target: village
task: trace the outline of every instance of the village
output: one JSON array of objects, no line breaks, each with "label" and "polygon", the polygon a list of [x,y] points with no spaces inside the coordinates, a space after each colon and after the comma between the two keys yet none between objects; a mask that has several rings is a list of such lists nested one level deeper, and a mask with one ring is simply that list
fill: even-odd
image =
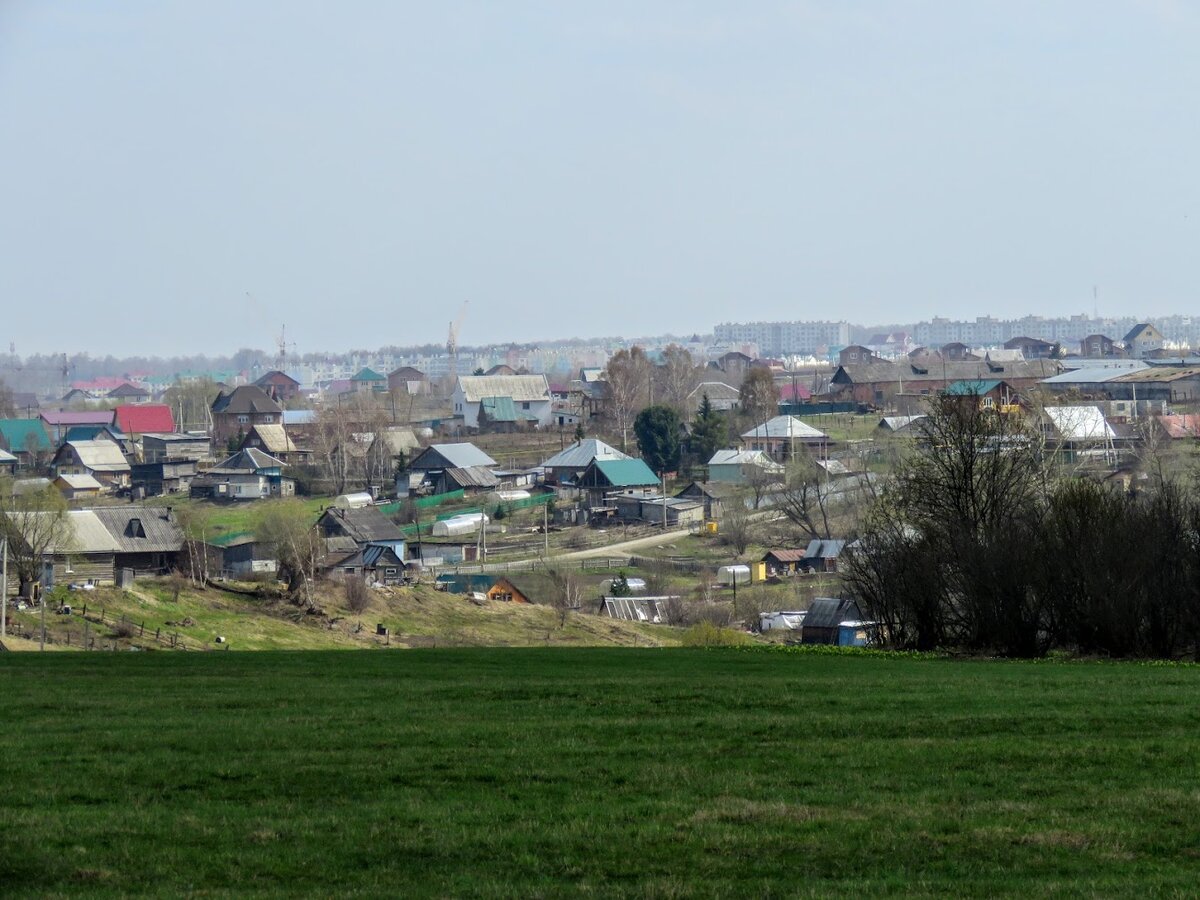
[{"label": "village", "polygon": [[1155,325],[1143,322],[1119,342],[1089,334],[1075,349],[1029,337],[982,349],[958,343],[909,350],[894,334],[832,350],[829,363],[797,367],[735,350],[707,360],[678,345],[618,350],[603,367],[580,368],[566,384],[501,365],[458,376],[452,340],[449,372],[434,380],[408,365],[384,375],[366,367],[339,383],[305,387],[282,367],[221,382],[199,377],[158,389],[130,380],[75,384],[58,400],[25,396],[0,423],[0,467],[8,483],[9,578],[15,628],[38,631],[22,614],[72,606],[71,595],[184,573],[196,584],[276,584],[295,602],[319,609],[322,596],[421,588],[480,602],[529,603],[647,625],[716,624],[781,640],[864,645],[874,640],[873,626],[841,589],[838,557],[855,541],[859,520],[897,462],[918,440],[930,398],[951,396],[1035,425],[1043,452],[1059,469],[1134,490],[1149,465],[1184,465],[1199,433],[1200,361],[1169,347]]}]

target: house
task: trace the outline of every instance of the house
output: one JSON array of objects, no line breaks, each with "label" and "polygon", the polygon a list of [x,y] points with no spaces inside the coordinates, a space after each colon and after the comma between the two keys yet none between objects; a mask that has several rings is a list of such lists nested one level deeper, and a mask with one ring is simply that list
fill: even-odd
[{"label": "house", "polygon": [[959,342],[951,342],[942,346],[939,352],[942,357],[949,361],[975,361],[979,359],[966,344]]},{"label": "house", "polygon": [[113,424],[113,411],[108,409],[79,411],[71,410],[47,410],[42,412],[40,417],[51,440],[57,446],[65,437],[66,433],[72,426],[81,425],[97,425],[104,426]]},{"label": "house", "polygon": [[415,487],[424,484],[430,485],[435,493],[444,493],[450,490],[463,489],[492,489],[498,485],[499,481],[491,470],[497,462],[472,444],[464,443],[432,444],[412,458],[407,466],[410,474],[409,484]]},{"label": "house", "polygon": [[260,377],[253,384],[261,389],[280,404],[286,404],[300,393],[300,382],[280,370],[271,370]]},{"label": "house", "polygon": [[353,577],[361,577],[370,584],[389,586],[399,586],[404,584],[406,567],[401,553],[399,555],[392,547],[384,544],[370,544],[355,548],[347,552],[340,552],[332,549],[326,554],[321,568],[328,574],[335,574],[344,578]]},{"label": "house", "polygon": [[150,402],[152,398],[151,392],[144,387],[139,387],[127,382],[125,382],[109,391],[105,396],[107,400],[114,400],[126,404],[141,404]]},{"label": "house", "polygon": [[417,369],[410,366],[403,366],[396,369],[387,376],[388,391],[394,395],[404,395],[411,396],[429,393],[429,382],[427,376]]},{"label": "house", "polygon": [[718,381],[706,381],[700,383],[688,396],[687,401],[689,410],[694,415],[700,408],[706,396],[712,409],[723,412],[729,411],[737,408],[740,398],[740,393],[738,389],[728,384]]},{"label": "house", "polygon": [[153,463],[188,460],[198,462],[209,457],[211,446],[207,434],[169,433],[167,434],[143,434],[141,439],[142,459],[144,463]]},{"label": "house", "polygon": [[40,403],[35,393],[14,391],[11,395],[11,405],[16,416],[27,418],[38,418],[40,414]]},{"label": "house", "polygon": [[[111,584],[115,581],[115,554],[121,547],[93,510],[71,510],[66,513],[66,527],[58,529],[47,547],[43,559],[41,583],[43,590],[49,590],[58,584],[78,583]],[[54,513],[30,513],[30,524],[34,529],[33,517],[50,516]]]},{"label": "house", "polygon": [[934,395],[956,381],[980,379],[1002,379],[1016,391],[1025,390],[1052,376],[1062,373],[1062,362],[1052,359],[1025,360],[1017,362],[992,362],[987,360],[951,361],[939,356],[917,358],[909,357],[899,361],[879,361],[863,366],[839,366],[830,379],[830,398],[851,401],[864,406],[882,406],[904,396],[920,397]]},{"label": "house", "polygon": [[806,613],[801,630],[802,642],[808,644],[840,644],[840,627],[843,622],[860,622],[863,618],[856,601],[834,598],[815,598]]},{"label": "house", "polygon": [[819,457],[827,454],[829,439],[827,435],[797,418],[789,415],[781,415],[771,419],[742,434],[742,449],[762,451],[778,462],[785,462],[795,456],[798,448],[807,448]]},{"label": "house", "polygon": [[707,464],[710,481],[734,484],[746,484],[762,479],[782,479],[784,466],[774,461],[762,450],[741,450],[725,449],[716,451]]},{"label": "house", "polygon": [[1140,359],[1149,356],[1154,351],[1163,349],[1166,341],[1165,336],[1151,323],[1141,323],[1134,326],[1125,336],[1122,342],[1129,356]]},{"label": "house", "polygon": [[115,569],[132,569],[137,576],[163,574],[175,567],[184,541],[183,533],[170,508],[119,505],[92,509],[92,513],[98,518],[115,541],[114,562]]},{"label": "house", "polygon": [[59,449],[51,461],[51,468],[56,476],[66,474],[87,474],[93,476],[108,491],[130,486],[131,468],[119,446],[109,440],[91,440],[87,441],[67,441]]},{"label": "house", "polygon": [[0,475],[11,477],[15,473],[18,461],[16,456],[5,450],[0,450]]},{"label": "house", "polygon": [[211,407],[213,442],[218,445],[226,445],[232,440],[239,444],[251,427],[260,424],[280,424],[282,420],[282,406],[257,385],[241,385],[229,393],[220,392]]},{"label": "house", "polygon": [[641,521],[654,525],[663,525],[674,528],[700,524],[705,519],[705,506],[703,502],[688,498],[669,497],[665,499],[660,496],[643,497],[638,500],[638,517]]},{"label": "house", "polygon": [[738,385],[743,381],[752,363],[751,357],[744,353],[737,351],[730,351],[719,357],[716,363],[716,367],[727,375],[731,381]]},{"label": "house", "polygon": [[587,492],[589,504],[593,507],[606,506],[606,496],[612,493],[632,489],[641,489],[645,493],[658,489],[660,485],[659,478],[642,459],[635,458],[620,460],[594,460],[580,476],[576,485]]},{"label": "house", "polygon": [[412,456],[413,452],[420,449],[420,443],[412,427],[395,425],[383,428],[375,432],[368,448],[368,454],[372,459],[376,468],[380,470],[395,471],[398,464]]},{"label": "house", "polygon": [[1039,339],[1020,335],[1005,342],[1004,348],[1010,350],[1019,350],[1024,360],[1051,359],[1054,355],[1058,346],[1054,343]]},{"label": "house", "polygon": [[843,540],[819,539],[812,539],[807,546],[801,566],[815,571],[832,573],[838,571],[838,560],[847,542]]},{"label": "house", "polygon": [[368,367],[364,367],[350,379],[350,391],[356,393],[362,393],[383,392],[387,390],[388,382],[386,377]]},{"label": "house", "polygon": [[521,421],[539,427],[546,427],[551,423],[552,411],[552,399],[546,375],[483,376],[459,376],[451,396],[454,415],[462,416],[465,427],[479,428],[479,415],[485,399],[490,400],[494,412],[498,404],[507,411],[505,401],[511,402],[514,415]]},{"label": "house", "polygon": [[104,490],[104,486],[96,478],[89,474],[68,474],[64,473],[57,476],[52,483],[63,495],[69,501],[73,501],[97,497]]},{"label": "house", "polygon": [[541,467],[545,473],[545,482],[549,484],[567,485],[574,484],[591,463],[596,460],[623,460],[632,458],[626,454],[617,450],[601,440],[590,438],[575,442],[543,462]]},{"label": "house", "polygon": [[211,468],[200,473],[190,483],[190,496],[216,500],[255,500],[267,498],[293,496],[295,492],[294,479],[282,475],[285,463],[259,450],[251,448],[239,451]]},{"label": "house", "polygon": [[518,374],[517,370],[506,364],[497,364],[482,373],[485,376],[512,376]]},{"label": "house", "polygon": [[1080,356],[1086,358],[1108,358],[1123,354],[1124,350],[1110,338],[1102,334],[1091,334],[1080,340]]},{"label": "house", "polygon": [[971,379],[952,382],[944,391],[945,396],[972,399],[983,409],[1005,409],[1017,406],[1020,402],[1017,394],[1007,382],[999,379]]},{"label": "house", "polygon": [[776,548],[768,551],[761,560],[766,566],[768,574],[794,574],[799,572],[804,568],[805,549],[785,548]]},{"label": "house", "polygon": [[840,351],[838,355],[838,365],[863,364],[867,364],[880,359],[879,355],[867,347],[860,345],[849,345]]},{"label": "house", "polygon": [[737,497],[738,488],[734,485],[714,482],[703,483],[693,481],[675,494],[676,498],[694,500],[702,504],[705,519],[712,520],[718,520],[722,518],[725,503],[731,503],[746,502]]},{"label": "house", "polygon": [[178,493],[185,494],[190,493],[191,484],[197,473],[197,464],[195,460],[183,459],[174,459],[151,462],[132,463],[130,476],[131,486],[134,492],[142,497],[161,496]]},{"label": "house", "polygon": [[278,563],[272,546],[249,535],[242,535],[216,548],[220,554],[220,562],[222,573],[234,578],[241,578],[262,573],[275,573],[278,568]]},{"label": "house", "polygon": [[114,418],[117,428],[126,435],[135,440],[145,433],[172,433],[175,429],[174,419],[170,406],[163,404],[141,404],[139,405],[120,405],[114,411]]},{"label": "house", "polygon": [[385,545],[392,548],[402,560],[404,555],[405,537],[403,530],[374,506],[351,509],[328,507],[317,520],[317,527],[325,538],[350,538],[358,548],[371,544]]},{"label": "house", "polygon": [[239,449],[251,448],[261,450],[289,465],[303,465],[308,463],[311,457],[311,451],[299,448],[288,434],[283,424],[258,424],[252,426],[241,443]]},{"label": "house", "polygon": [[437,577],[437,584],[449,593],[456,594],[482,594],[491,600],[510,602],[527,603],[531,602],[530,596],[507,577],[487,574],[478,574],[472,575],[453,573],[446,573]]},{"label": "house", "polygon": [[0,419],[0,448],[17,458],[17,468],[39,467],[54,448],[41,419]]}]

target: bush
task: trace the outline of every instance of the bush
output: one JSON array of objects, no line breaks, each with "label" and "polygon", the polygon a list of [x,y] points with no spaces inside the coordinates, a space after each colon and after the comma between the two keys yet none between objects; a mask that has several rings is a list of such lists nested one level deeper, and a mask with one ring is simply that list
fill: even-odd
[{"label": "bush", "polygon": [[348,577],[345,582],[343,587],[346,605],[352,612],[362,612],[370,606],[370,591],[363,579],[356,577]]},{"label": "bush", "polygon": [[708,622],[701,622],[687,629],[683,635],[682,642],[684,646],[693,647],[716,647],[739,646],[749,643],[750,639],[746,634],[733,629],[721,627]]},{"label": "bush", "polygon": [[111,630],[113,638],[131,638],[135,636],[137,629],[133,623],[128,621],[123,620],[113,624]]}]

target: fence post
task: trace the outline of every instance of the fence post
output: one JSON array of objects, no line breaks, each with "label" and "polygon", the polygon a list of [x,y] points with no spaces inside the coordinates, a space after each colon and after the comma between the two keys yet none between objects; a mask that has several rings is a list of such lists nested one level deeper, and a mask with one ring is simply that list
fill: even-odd
[{"label": "fence post", "polygon": [[155,635],[155,640],[158,641],[160,640],[160,634],[161,630],[160,628],[156,628]]}]

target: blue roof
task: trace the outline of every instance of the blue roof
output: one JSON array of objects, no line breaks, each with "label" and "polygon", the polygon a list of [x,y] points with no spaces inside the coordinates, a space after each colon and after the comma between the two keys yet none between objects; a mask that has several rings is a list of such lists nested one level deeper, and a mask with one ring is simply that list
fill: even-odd
[{"label": "blue roof", "polygon": [[981,396],[993,390],[1002,383],[999,379],[985,380],[974,379],[976,380],[962,380],[953,382],[946,387],[945,393],[951,395],[972,395]]},{"label": "blue roof", "polygon": [[33,448],[37,451],[46,451],[51,449],[51,443],[48,436],[39,419],[0,419],[0,437],[9,450],[14,453],[23,452],[27,450],[32,439]]}]

